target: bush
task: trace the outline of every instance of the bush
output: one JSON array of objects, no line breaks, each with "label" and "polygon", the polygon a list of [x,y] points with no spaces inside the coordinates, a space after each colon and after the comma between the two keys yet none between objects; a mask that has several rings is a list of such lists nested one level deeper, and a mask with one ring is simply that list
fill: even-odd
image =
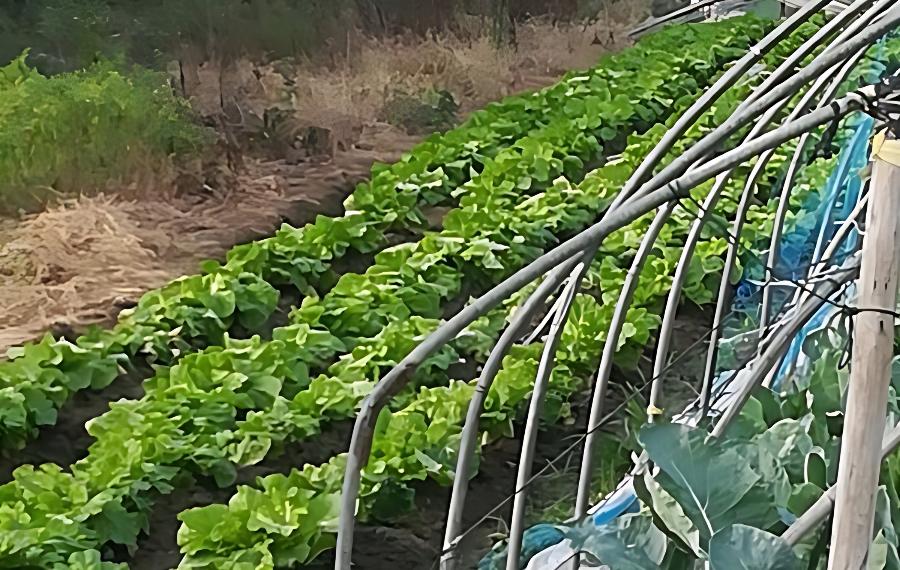
[{"label": "bush", "polygon": [[52,194],[87,191],[113,180],[128,183],[166,164],[172,154],[190,154],[200,149],[206,136],[204,130],[191,121],[187,105],[174,96],[164,75],[137,68],[122,72],[110,63],[97,64],[81,71],[46,78],[25,64],[26,52],[5,67],[0,68],[0,194],[6,207],[26,207]]},{"label": "bush", "polygon": [[426,90],[416,94],[411,94],[401,90],[396,90],[387,100],[382,110],[380,118],[388,123],[404,128],[409,134],[421,134],[439,130],[445,130],[453,126],[457,121],[457,114],[459,107],[450,93],[446,91]]}]

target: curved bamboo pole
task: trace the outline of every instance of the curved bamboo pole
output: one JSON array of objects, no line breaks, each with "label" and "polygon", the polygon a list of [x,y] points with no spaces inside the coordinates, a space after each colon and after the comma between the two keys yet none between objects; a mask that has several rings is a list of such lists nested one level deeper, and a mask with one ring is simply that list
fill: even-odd
[{"label": "curved bamboo pole", "polygon": [[556,350],[578,288],[591,260],[586,258],[576,266],[562,295],[563,301],[550,327],[539,363],[528,412],[518,466],[509,537],[506,570],[519,570],[519,562],[525,523],[524,519],[527,500],[527,487],[532,471],[532,465],[537,441],[539,426],[550,377],[555,361]]},{"label": "curved bamboo pole", "polygon": [[469,481],[467,475],[471,469],[471,463],[475,453],[479,432],[479,421],[487,395],[510,347],[515,344],[525,331],[533,318],[545,304],[547,299],[561,284],[575,267],[575,263],[571,261],[560,266],[550,273],[514,314],[511,321],[492,350],[479,376],[469,407],[461,435],[459,451],[445,532],[443,554],[441,561],[441,570],[453,570],[456,566],[456,543],[459,537]]},{"label": "curved bamboo pole", "polygon": [[[806,145],[812,134],[806,132],[798,141],[797,146],[789,164],[778,201],[778,206],[773,223],[773,231],[769,246],[766,264],[760,312],[760,330],[764,331],[768,326],[772,292],[768,282],[776,277],[771,273],[778,261],[778,251],[782,237],[784,222],[790,202],[790,198],[805,150]],[[829,101],[834,97],[843,82],[865,53],[865,50],[860,50],[854,57],[849,60],[839,72],[823,95],[820,103]],[[828,78],[827,74],[820,79]]]},{"label": "curved bamboo pole", "polygon": [[[731,176],[731,172],[720,174],[713,187],[702,205],[702,211],[700,217],[696,218],[692,224],[676,268],[666,301],[659,333],[653,369],[654,383],[663,370],[668,353],[677,310],[689,266],[702,231]],[[659,392],[659,385],[654,392],[651,384],[651,402],[658,402]],[[653,392],[657,394],[656,398],[652,397]]]},{"label": "curved bamboo pole", "polygon": [[730,286],[730,277],[735,265],[740,244],[740,238],[757,182],[773,153],[771,151],[759,159],[749,175],[742,194],[730,232],[735,239],[728,244],[724,265],[717,295],[717,300],[708,343],[706,361],[700,396],[701,414],[705,416],[709,409],[710,396],[718,352],[718,343],[721,337],[721,329],[727,305],[728,293]]},{"label": "curved bamboo pole", "polygon": [[[710,334],[701,393],[701,413],[705,415],[708,410],[711,388],[715,376],[718,351],[718,344],[722,334],[721,329],[730,287],[729,277],[735,266],[740,245],[740,237],[757,181],[775,151],[773,150],[760,157],[750,174],[739,204],[730,233],[733,240],[729,243],[722,277],[717,295],[716,307]],[[819,91],[830,81],[830,85],[818,102],[815,109],[820,109],[831,101],[845,79],[866,51],[860,50],[846,62],[834,66],[818,78],[797,104],[788,117],[788,121],[792,120],[801,113],[806,111],[811,102],[819,95]],[[802,136],[797,147],[805,141]]]},{"label": "curved bamboo pole", "polygon": [[[828,264],[828,260],[834,255],[837,250],[843,243],[844,239],[855,226],[855,221],[861,214],[864,210],[868,202],[868,195],[862,195],[855,207],[853,211],[849,214],[845,224],[840,227],[825,250],[822,255],[822,260],[813,266],[809,271],[808,275],[818,274],[824,271]],[[775,366],[770,370],[762,385],[768,387],[774,381],[774,377],[778,370],[779,366]],[[798,295],[799,289],[795,294],[792,304],[802,303],[807,299],[810,294],[807,290]],[[794,363],[792,363],[791,371],[794,367]]]},{"label": "curved bamboo pole", "polygon": [[747,54],[728,68],[717,81],[702,94],[678,119],[667,131],[659,142],[638,167],[623,187],[622,191],[609,208],[616,208],[626,199],[631,197],[634,193],[648,178],[664,156],[669,152],[677,140],[686,133],[702,114],[709,110],[715,101],[751,69],[776,45],[791,34],[816,13],[829,4],[831,0],[813,0],[785,20],[756,44],[749,49]]},{"label": "curved bamboo pole", "polygon": [[[696,245],[707,222],[733,172],[730,170],[720,175],[705,201],[701,215],[692,225],[673,277],[673,282],[666,300],[663,319],[660,328],[653,368],[653,375],[649,405],[652,409],[658,409],[661,398],[663,380],[662,375],[667,363],[672,333],[681,299],[684,283],[692,261]],[[772,151],[767,151],[757,162],[750,174],[742,193],[735,222],[742,222],[757,178],[772,155]],[[764,114],[757,122],[744,140],[745,144],[754,140],[766,129],[774,118],[787,104],[788,100],[784,100]],[[730,272],[726,259],[726,268],[723,272],[723,281]],[[721,318],[720,310],[717,304],[717,315]]]},{"label": "curved bamboo pole", "polygon": [[[658,409],[661,402],[661,398],[663,379],[663,373],[667,365],[668,354],[671,343],[671,337],[684,284],[696,246],[710,214],[718,201],[732,173],[728,172],[721,175],[717,180],[716,185],[708,195],[703,205],[703,212],[693,223],[677,266],[666,301],[663,319],[658,337],[656,354],[654,358],[649,406],[652,409]],[[652,415],[648,418],[651,422],[655,420]],[[748,195],[745,189],[744,196]],[[744,200],[742,196],[742,205]]]},{"label": "curved bamboo pole", "polygon": [[581,467],[576,495],[575,517],[579,519],[585,515],[589,507],[590,489],[593,470],[593,454],[598,435],[597,431],[602,415],[607,389],[620,334],[645,262],[659,235],[677,204],[674,200],[668,203],[658,211],[638,249],[626,276],[609,327],[596,377],[583,449]]},{"label": "curved bamboo pole", "polygon": [[[822,254],[821,260],[816,263],[811,269],[810,274],[815,274],[824,271],[830,260],[842,244],[844,239],[847,235],[855,226],[856,221],[861,215],[868,203],[868,194],[864,192],[844,223],[836,232],[829,244]],[[807,291],[802,291],[798,301],[802,302],[811,294]]]},{"label": "curved bamboo pole", "polygon": [[[855,34],[863,27],[871,22],[873,18],[883,12],[885,8],[891,5],[894,0],[880,0],[873,5],[873,0],[857,0],[830,20],[796,50],[787,57],[772,74],[761,83],[759,91],[752,94],[739,105],[736,112],[741,112],[754,102],[758,100],[759,96],[784,81],[785,77],[789,76],[806,57],[813,53],[816,48],[829,37],[847,24],[847,29],[842,30],[829,44],[825,49],[826,53],[835,46],[839,46],[844,41]],[[848,21],[856,17],[848,26]],[[863,14],[856,18],[864,10]]]},{"label": "curved bamboo pole", "polygon": [[[809,271],[819,271],[828,264],[829,258],[833,255],[834,251],[837,246],[833,244],[838,235],[844,234],[849,230],[844,230],[844,225],[837,230],[828,247],[821,252],[816,252],[813,257],[811,262]],[[810,292],[797,288],[794,293],[792,302],[800,302],[809,296]],[[858,217],[860,205],[859,201],[853,211]]]},{"label": "curved bamboo pole", "polygon": [[[861,110],[866,106],[866,99],[859,93],[852,93],[833,102],[830,106],[813,111],[777,129],[760,136],[756,140],[722,154],[685,174],[659,189],[651,192],[645,196],[636,197],[623,204],[623,208],[631,206],[640,207],[646,204],[658,204],[661,195],[686,197],[691,189],[742,162],[746,161],[799,136],[804,132],[839,119],[853,112]],[[897,8],[897,21],[900,22],[900,7]]]},{"label": "curved bamboo pole", "polygon": [[[580,518],[586,513],[593,459],[594,426],[600,413],[614,353],[609,347],[616,345],[624,313],[627,309],[635,284],[631,282],[633,266],[629,273],[616,307],[598,373],[589,420],[576,499],[576,518]],[[679,264],[670,294],[670,302],[674,291],[674,298],[679,298],[683,280],[684,273],[707,215],[714,206],[727,178],[722,176],[707,198],[704,208],[703,216],[695,222],[686,243],[684,253],[688,261],[682,260]],[[667,302],[667,316],[661,329],[660,345],[664,347],[662,352],[667,353],[669,342],[669,336],[677,303]],[[641,172],[647,172],[653,161],[647,160],[635,174],[634,179],[641,179]],[[640,253],[634,263],[639,266],[644,262]],[[830,73],[816,80],[817,84],[823,83]],[[804,100],[797,106],[802,109],[806,107],[808,101]],[[656,240],[654,235],[649,241],[642,242],[642,247]],[[834,93],[829,93],[825,98],[830,99]],[[857,6],[862,7],[865,2],[859,2]],[[817,92],[819,88],[815,87],[810,91]]]},{"label": "curved bamboo pole", "polygon": [[733,114],[729,118],[645,183],[643,188],[623,204],[642,198],[658,189],[683,187],[684,182],[692,178],[689,169],[697,162],[709,154],[715,154],[718,144],[732,135],[744,126],[782,100],[791,96],[832,66],[847,59],[850,55],[874,42],[893,29],[900,20],[900,5],[887,10],[881,18],[871,23],[862,30],[817,56],[808,66],[798,71],[742,110]]}]

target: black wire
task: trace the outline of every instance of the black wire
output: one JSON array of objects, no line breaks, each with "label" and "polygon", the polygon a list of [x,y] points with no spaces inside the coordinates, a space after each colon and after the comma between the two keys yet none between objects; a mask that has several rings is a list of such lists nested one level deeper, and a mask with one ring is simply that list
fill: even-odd
[{"label": "black wire", "polygon": [[848,332],[845,344],[842,350],[842,357],[838,364],[838,369],[842,370],[850,368],[850,363],[852,359],[852,341],[854,337],[854,318],[848,318]]},{"label": "black wire", "polygon": [[834,139],[837,133],[843,118],[840,114],[840,107],[837,102],[833,101],[830,105],[835,115],[834,119],[829,123],[829,127],[817,142],[810,157],[810,162],[820,158],[826,158],[830,156],[826,149],[831,148]]},{"label": "black wire", "polygon": [[[801,290],[839,309],[847,315],[852,317],[864,312],[874,312],[900,319],[900,313],[894,310],[881,308],[852,306],[837,302],[829,298],[823,297],[807,284],[796,279],[788,277],[777,277],[777,270],[765,263],[761,262],[758,264],[768,273],[777,278],[776,280],[789,283]],[[718,220],[710,216],[706,220],[725,235],[718,236],[737,249],[738,256],[748,253],[754,253],[749,248],[740,243],[739,239],[727,228],[722,226]],[[807,270],[823,263],[828,263],[834,260],[840,254],[836,251],[831,257],[813,261],[807,266]],[[693,203],[697,205],[697,201],[692,198]],[[701,205],[700,211],[704,212]],[[768,286],[769,282],[763,285]]]},{"label": "black wire", "polygon": [[562,561],[555,566],[553,570],[559,570],[564,565],[572,560],[577,558],[584,554],[591,554],[582,550],[577,550],[573,549],[573,552]]}]

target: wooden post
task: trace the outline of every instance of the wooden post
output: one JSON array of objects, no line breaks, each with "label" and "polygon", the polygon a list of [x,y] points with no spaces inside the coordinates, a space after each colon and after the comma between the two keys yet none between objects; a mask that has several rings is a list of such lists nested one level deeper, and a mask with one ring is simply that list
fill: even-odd
[{"label": "wooden post", "polygon": [[[858,570],[865,567],[873,530],[875,503],[880,467],[882,438],[884,434],[894,338],[894,318],[888,314],[863,310],[855,318],[849,391],[838,472],[837,493],[828,570]],[[900,166],[879,157],[878,149],[884,149],[880,156],[887,157],[900,146],[900,140],[873,144],[875,156],[858,285],[858,306],[862,309],[875,308],[893,311],[896,305],[900,262]]]}]

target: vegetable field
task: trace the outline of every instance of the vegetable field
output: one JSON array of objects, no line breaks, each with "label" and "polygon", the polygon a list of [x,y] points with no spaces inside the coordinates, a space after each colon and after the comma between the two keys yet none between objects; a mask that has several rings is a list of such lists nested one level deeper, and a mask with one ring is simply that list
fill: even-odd
[{"label": "vegetable field", "polygon": [[[600,362],[609,359],[613,385],[617,379],[652,376],[633,396],[646,399],[651,424],[637,434],[638,449],[655,468],[634,472],[634,490],[643,506],[599,531],[583,511],[563,535],[583,556],[616,568],[733,568],[735,558],[753,557],[747,569],[818,568],[826,550],[819,535],[793,549],[778,536],[834,484],[842,429],[845,341],[825,328],[807,337],[812,373],[791,390],[756,390],[726,434],[711,439],[704,424],[668,423],[679,411],[663,405],[649,386],[674,359],[664,341],[669,306],[692,304],[710,313],[724,302],[721,292],[759,281],[757,259],[772,246],[773,234],[810,235],[818,227],[810,212],[834,199],[827,192],[855,123],[836,119],[811,126],[802,143],[790,137],[763,158],[745,159],[690,186],[672,186],[667,198],[639,211],[622,192],[660,144],[672,144],[639,184],[674,169],[779,74],[831,53],[816,43],[835,34],[834,16],[811,14],[785,32],[782,23],[746,15],[709,23],[672,25],[548,88],[493,103],[453,130],[433,135],[393,164],[377,165],[344,203],[344,214],[296,228],[285,225],[271,237],[237,246],[223,259],[146,294],[109,329],[96,329],[72,341],[51,336],[12,350],[0,367],[0,447],[13,461],[74,408],[81,393],[107,393],[140,381],[139,395],[116,400],[85,426],[93,441],[68,464],[20,464],[0,487],[0,568],[136,569],[140,544],[159,531],[150,519],[175,494],[203,488],[226,500],[193,506],[178,514],[178,568],[255,570],[297,568],[334,557],[349,477],[357,465],[356,520],[388,526],[417,507],[416,493],[430,485],[447,489],[478,474],[479,454],[501,439],[522,436],[523,425],[573,424],[597,431],[585,413]],[[565,272],[532,279],[489,306],[485,297],[622,207],[632,207],[630,220],[609,232],[579,264],[556,262]],[[862,50],[834,81],[829,96],[838,100],[900,68],[900,42],[890,37]],[[376,401],[384,405],[359,432],[370,428],[364,462],[345,452],[311,463],[293,462],[297,450],[327,440]],[[900,507],[895,458],[884,466],[875,540],[881,568],[900,568],[894,510]],[[792,92],[761,111],[776,125],[801,118],[814,104]],[[747,123],[735,125],[704,158],[727,155],[760,135]],[[475,316],[428,354],[415,352],[461,316]],[[294,468],[248,480],[248,472],[274,458]],[[678,121],[723,82],[727,83],[684,129]],[[466,439],[467,412],[483,396],[475,440]],[[502,543],[486,556],[480,569],[507,568]],[[527,313],[535,298],[545,301],[562,285],[553,308]],[[745,76],[728,80],[750,53],[759,56]],[[458,470],[466,440],[475,451],[467,473]],[[428,213],[446,210],[438,228],[429,227]],[[774,32],[782,37],[760,53],[757,46]],[[615,489],[590,489],[592,504]],[[900,417],[893,388],[889,410]],[[523,545],[511,532],[512,550]],[[387,389],[384,378],[402,379]]]}]

